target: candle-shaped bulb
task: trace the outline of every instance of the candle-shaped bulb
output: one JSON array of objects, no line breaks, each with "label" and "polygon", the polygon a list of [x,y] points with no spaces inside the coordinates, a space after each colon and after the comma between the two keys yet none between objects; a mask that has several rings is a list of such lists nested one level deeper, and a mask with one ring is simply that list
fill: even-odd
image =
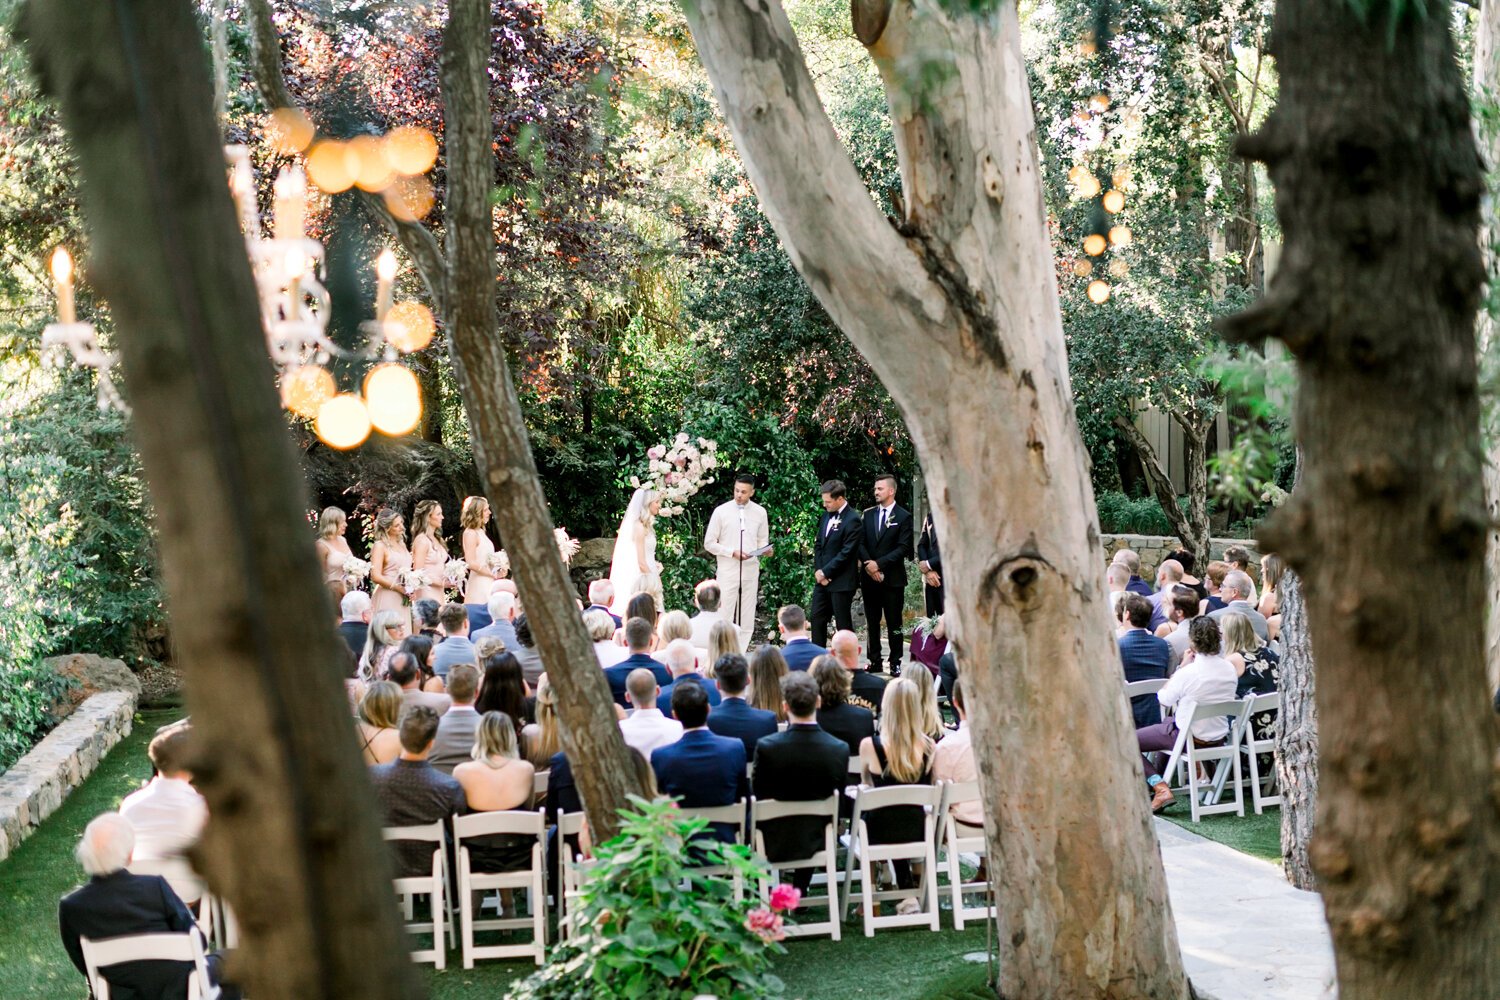
[{"label": "candle-shaped bulb", "polygon": [[398,262],[393,252],[388,247],[379,256],[376,263],[376,269],[378,280],[375,310],[377,322],[383,322],[391,306],[393,283],[398,267]]},{"label": "candle-shaped bulb", "polygon": [[59,246],[52,256],[50,266],[56,289],[59,322],[63,324],[71,324],[75,322],[75,315],[72,284],[74,271],[74,263],[66,248]]},{"label": "candle-shaped bulb", "polygon": [[378,256],[376,267],[378,276],[381,280],[388,281],[393,280],[398,270],[398,263],[395,255],[388,247]]},{"label": "candle-shaped bulb", "polygon": [[304,224],[305,218],[307,187],[305,174],[300,167],[289,167],[281,171],[273,185],[275,238],[280,239],[302,239],[305,234]]}]

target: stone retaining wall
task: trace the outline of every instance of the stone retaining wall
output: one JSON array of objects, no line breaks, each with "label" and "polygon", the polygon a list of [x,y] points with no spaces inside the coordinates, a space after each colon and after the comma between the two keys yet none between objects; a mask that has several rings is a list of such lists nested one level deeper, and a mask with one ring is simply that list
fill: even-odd
[{"label": "stone retaining wall", "polygon": [[[1105,560],[1111,559],[1116,551],[1127,548],[1134,550],[1141,556],[1143,578],[1154,584],[1155,571],[1160,562],[1179,547],[1177,536],[1114,535],[1105,534],[1101,537]],[[1241,545],[1249,551],[1251,558],[1251,574],[1258,582],[1260,552],[1254,539],[1211,538],[1210,543],[1211,559],[1222,559],[1225,548],[1231,545]],[[1201,566],[1194,575],[1202,576]]]},{"label": "stone retaining wall", "polygon": [[92,695],[16,764],[0,776],[0,860],[4,860],[92,772],[110,749],[130,732],[137,701],[135,693],[128,691],[110,691]]}]

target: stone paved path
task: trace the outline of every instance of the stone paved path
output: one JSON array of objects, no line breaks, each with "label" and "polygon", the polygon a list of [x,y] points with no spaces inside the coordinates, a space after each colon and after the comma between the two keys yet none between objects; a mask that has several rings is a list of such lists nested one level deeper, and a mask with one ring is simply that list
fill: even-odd
[{"label": "stone paved path", "polygon": [[1291,888],[1275,865],[1197,836],[1160,818],[1154,822],[1161,845],[1171,901],[1187,972],[1203,1000],[1333,1000],[1336,996],[1333,950],[1319,895]]}]

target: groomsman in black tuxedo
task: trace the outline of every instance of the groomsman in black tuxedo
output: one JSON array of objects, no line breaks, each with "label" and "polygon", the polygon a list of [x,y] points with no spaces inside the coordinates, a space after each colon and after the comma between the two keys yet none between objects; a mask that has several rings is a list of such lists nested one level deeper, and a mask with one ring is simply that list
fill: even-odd
[{"label": "groomsman in black tuxedo", "polygon": [[913,557],[913,526],[911,513],[895,502],[897,483],[894,475],[886,474],[876,479],[873,489],[876,505],[864,511],[864,579],[862,588],[869,636],[869,663],[872,672],[879,672],[881,660],[880,622],[884,617],[890,649],[891,674],[900,674],[903,646],[903,623],[904,593],[907,580],[906,561]]},{"label": "groomsman in black tuxedo", "polygon": [[917,543],[916,556],[924,581],[925,612],[928,618],[943,614],[944,609],[944,593],[941,575],[941,564],[939,542],[930,510],[926,515]]},{"label": "groomsman in black tuxedo", "polygon": [[815,584],[810,610],[813,644],[827,647],[829,617],[834,619],[839,630],[853,630],[852,601],[858,585],[864,533],[859,513],[847,501],[845,483],[831,479],[820,486],[821,498],[825,513],[820,519],[815,546]]}]

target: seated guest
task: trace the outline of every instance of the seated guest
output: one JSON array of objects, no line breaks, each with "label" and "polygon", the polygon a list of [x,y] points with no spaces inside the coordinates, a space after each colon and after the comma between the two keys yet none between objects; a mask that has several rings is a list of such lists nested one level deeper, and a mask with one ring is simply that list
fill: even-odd
[{"label": "seated guest", "polygon": [[643,668],[650,671],[660,687],[671,683],[671,674],[664,665],[651,657],[649,653],[654,637],[654,628],[649,620],[639,617],[627,618],[624,628],[626,644],[629,654],[624,660],[605,669],[604,673],[617,704],[628,707],[625,697],[626,680],[634,670]]},{"label": "seated guest", "polygon": [[481,716],[490,712],[500,712],[508,716],[518,726],[518,738],[529,714],[527,707],[528,690],[517,658],[507,650],[491,652],[484,660],[484,672],[475,709]]},{"label": "seated guest", "polygon": [[1164,560],[1157,569],[1157,591],[1148,598],[1151,606],[1151,620],[1147,628],[1153,632],[1167,620],[1167,605],[1170,601],[1171,589],[1182,580],[1184,574],[1181,564],[1169,558]]},{"label": "seated guest", "polygon": [[626,604],[626,611],[624,617],[627,623],[630,618],[639,617],[647,620],[650,624],[654,633],[658,622],[660,611],[653,596],[648,593],[638,593],[629,598]]},{"label": "seated guest", "polygon": [[527,615],[522,613],[513,621],[517,645],[513,652],[521,666],[524,679],[529,688],[533,688],[544,670],[540,654],[535,645]]},{"label": "seated guest", "polygon": [[543,674],[537,686],[533,711],[535,722],[524,725],[521,743],[523,757],[544,771],[548,761],[562,749],[556,693],[547,676]]},{"label": "seated guest", "polygon": [[[464,790],[458,781],[432,767],[428,759],[437,732],[440,716],[432,709],[422,704],[409,704],[402,712],[399,728],[402,751],[396,760],[367,768],[381,809],[383,825],[387,827],[419,826],[447,820],[465,810]],[[433,845],[426,842],[393,842],[397,877],[413,877],[428,874],[432,868]]]},{"label": "seated guest", "polygon": [[487,609],[491,620],[489,625],[471,632],[469,638],[477,649],[480,643],[486,640],[499,640],[507,650],[513,651],[518,645],[513,624],[517,607],[515,594],[504,590],[497,590],[492,592],[487,602]]},{"label": "seated guest", "polygon": [[[955,681],[951,700],[959,721],[959,727],[938,744],[934,755],[933,776],[935,781],[959,782],[978,781],[977,763],[974,754],[961,681]],[[984,821],[983,808],[978,800],[951,805],[951,813],[958,822],[973,826],[982,826]]]},{"label": "seated guest", "polygon": [[[1188,699],[1202,705],[1235,700],[1238,680],[1235,667],[1220,654],[1222,639],[1218,623],[1210,616],[1200,616],[1192,621],[1190,634],[1193,645],[1189,656],[1156,696],[1161,705],[1171,708]],[[1148,785],[1153,789],[1152,812],[1158,812],[1173,801],[1173,794],[1160,772],[1165,762],[1165,755],[1176,743],[1178,732],[1176,717],[1137,729],[1138,746],[1142,755],[1158,751],[1155,761],[1143,756],[1142,761]],[[1202,746],[1220,745],[1228,734],[1228,726],[1222,715],[1211,718],[1194,719],[1191,736]]]},{"label": "seated guest", "polygon": [[776,713],[751,707],[745,697],[749,682],[749,668],[745,657],[737,653],[726,653],[715,662],[714,671],[717,686],[722,696],[720,704],[711,710],[707,724],[710,731],[720,736],[736,738],[742,741],[748,759],[752,759],[758,740],[779,730]]},{"label": "seated guest", "polygon": [[1223,581],[1219,588],[1219,597],[1224,601],[1225,607],[1209,612],[1208,616],[1216,620],[1231,612],[1244,615],[1250,622],[1257,636],[1264,642],[1269,640],[1267,620],[1255,607],[1251,600],[1254,595],[1254,585],[1246,573],[1236,570],[1232,570],[1224,576]]},{"label": "seated guest", "polygon": [[[1166,641],[1151,634],[1147,628],[1151,615],[1151,606],[1147,599],[1130,592],[1123,598],[1127,629],[1117,640],[1125,682],[1167,678],[1170,669],[1171,649]],[[1160,705],[1153,693],[1132,698],[1131,704],[1135,728],[1139,729],[1161,721]]]},{"label": "seated guest", "polygon": [[391,681],[376,681],[367,688],[359,706],[357,730],[361,743],[361,752],[366,764],[385,763],[395,759],[401,753],[398,728],[400,713],[405,704],[400,687]]},{"label": "seated guest", "polygon": [[685,611],[671,610],[660,616],[657,626],[658,648],[663,650],[670,643],[679,639],[689,642],[692,632],[691,622]]},{"label": "seated guest", "polygon": [[[865,784],[878,788],[893,785],[932,784],[936,745],[921,731],[922,708],[920,694],[914,684],[903,677],[892,680],[885,689],[878,733],[862,742],[860,751]],[[917,806],[890,806],[864,814],[871,844],[900,843],[923,840],[925,821],[922,808]],[[914,888],[916,884],[910,862],[894,861],[898,889]],[[901,900],[897,908],[899,915],[920,910],[920,903],[914,896]]]},{"label": "seated guest", "polygon": [[[191,784],[192,776],[188,766],[193,729],[190,725],[168,727],[153,737],[148,747],[148,756],[156,773],[147,785],[126,797],[118,811],[130,823],[135,835],[134,858],[138,860],[162,860],[184,858],[189,847],[197,842],[208,816],[206,802]],[[185,903],[194,903],[201,897],[202,885],[197,879],[186,880],[168,876],[168,882]]]},{"label": "seated guest", "polygon": [[423,598],[412,603],[411,610],[411,618],[416,627],[416,634],[431,637],[435,641],[440,637],[439,628],[440,623],[439,616],[440,605],[438,601],[430,598]]},{"label": "seated guest", "polygon": [[[532,802],[535,768],[520,756],[514,721],[502,713],[490,712],[479,718],[467,759],[454,767],[453,776],[460,785],[469,812],[487,812],[528,809]],[[534,839],[518,834],[491,834],[464,839],[464,846],[469,851],[471,871],[491,873],[524,869],[530,866]]]},{"label": "seated guest", "polygon": [[815,657],[828,653],[827,649],[812,642],[806,613],[800,606],[788,605],[781,608],[777,613],[778,626],[784,645],[781,654],[789,671],[806,671]]},{"label": "seated guest", "polygon": [[1130,571],[1122,564],[1113,561],[1106,569],[1106,579],[1108,594],[1107,602],[1109,607],[1114,608],[1118,595],[1125,593],[1130,580]]},{"label": "seated guest", "polygon": [[1257,611],[1267,619],[1269,641],[1273,642],[1278,641],[1281,621],[1280,604],[1277,589],[1285,570],[1283,562],[1277,553],[1267,553],[1260,558],[1262,588],[1260,598],[1257,604]]},{"label": "seated guest", "polygon": [[1238,571],[1249,575],[1250,558],[1248,549],[1238,544],[1225,547],[1224,560],[1230,567],[1231,571]]},{"label": "seated guest", "polygon": [[368,594],[363,591],[353,590],[346,593],[340,601],[341,620],[338,631],[351,651],[357,656],[363,651],[368,634],[372,613],[372,603]]},{"label": "seated guest", "polygon": [[733,624],[720,609],[722,591],[715,579],[701,581],[694,590],[694,603],[699,612],[690,619],[692,631],[690,637],[693,646],[702,649],[708,649],[710,632],[717,623],[728,622],[733,629]]},{"label": "seated guest", "polygon": [[846,742],[848,758],[858,755],[861,742],[875,733],[875,716],[867,709],[849,703],[851,685],[849,672],[830,654],[818,658],[812,665],[811,674],[819,689],[820,703],[817,712],[817,722],[824,731]]},{"label": "seated guest", "polygon": [[1170,658],[1168,675],[1175,671],[1190,647],[1190,623],[1200,614],[1201,601],[1197,592],[1189,586],[1178,584],[1173,587],[1171,598],[1166,607],[1168,619],[1156,632],[1157,637],[1165,640],[1169,646]]},{"label": "seated guest", "polygon": [[789,671],[780,649],[768,644],[762,644],[749,658],[750,678],[749,702],[753,707],[774,712],[780,722],[784,722],[784,708],[781,703],[780,690],[780,681]]},{"label": "seated guest", "polygon": [[660,689],[651,671],[644,668],[636,668],[627,678],[627,697],[634,710],[626,719],[620,721],[619,725],[626,744],[638,750],[649,759],[657,748],[675,742],[683,733],[683,724],[667,717],[657,706]]},{"label": "seated guest", "polygon": [[869,672],[858,637],[853,631],[841,630],[834,634],[830,641],[830,652],[850,674],[851,683],[850,704],[868,709],[878,720],[887,682],[882,678]]},{"label": "seated guest", "polygon": [[1141,578],[1141,561],[1138,553],[1127,548],[1119,550],[1113,558],[1113,562],[1123,565],[1129,572],[1129,577],[1125,590],[1137,593],[1144,597],[1149,597],[1152,592],[1151,587]]},{"label": "seated guest", "polygon": [[913,630],[910,645],[910,656],[913,661],[923,664],[936,677],[939,673],[939,664],[948,647],[946,628],[943,616],[940,614],[931,620],[929,628],[924,629],[920,627]]},{"label": "seated guest", "polygon": [[[782,688],[789,725],[786,731],[768,735],[756,744],[752,792],[758,800],[799,801],[821,801],[846,787],[849,755],[845,741],[822,730],[815,718],[819,710],[819,686],[807,672],[795,672],[783,677]],[[826,819],[791,817],[762,823],[767,857],[771,862],[803,859],[823,849]],[[800,891],[807,891],[814,872],[812,868],[793,869],[790,882]]]},{"label": "seated guest", "polygon": [[[741,740],[716,735],[705,726],[710,713],[707,694],[702,685],[682,684],[674,691],[672,710],[684,729],[679,740],[656,749],[649,759],[662,795],[678,797],[685,807],[708,807],[732,804],[745,796],[748,790],[745,747]],[[735,830],[727,824],[717,824],[716,834],[724,842],[733,842]]]},{"label": "seated guest", "polygon": [[457,765],[471,759],[480,716],[475,707],[480,679],[478,667],[470,663],[455,663],[449,673],[447,693],[451,699],[451,705],[441,718],[433,749],[429,757],[434,768],[451,775]]},{"label": "seated guest", "polygon": [[[1238,672],[1236,696],[1242,699],[1251,695],[1271,694],[1279,689],[1279,655],[1257,637],[1249,620],[1243,615],[1231,612],[1220,619],[1223,636],[1224,654]],[[1278,713],[1275,708],[1254,714],[1250,720],[1258,737],[1264,738],[1273,733]],[[1264,767],[1274,768],[1274,757],[1264,753],[1261,757]],[[1263,769],[1261,773],[1270,773]]]},{"label": "seated guest", "polygon": [[1219,596],[1219,588],[1231,568],[1227,562],[1219,561],[1212,561],[1207,565],[1205,583],[1207,591],[1207,596],[1200,614],[1207,614],[1224,607],[1227,603]]},{"label": "seated guest", "polygon": [[422,676],[414,656],[405,652],[397,652],[389,658],[388,669],[388,677],[402,689],[402,699],[407,706],[422,705],[431,709],[439,715],[447,711],[451,703],[451,698],[446,694],[438,694],[422,691],[419,686]]},{"label": "seated guest", "polygon": [[583,621],[592,641],[596,657],[601,667],[606,668],[616,665],[630,655],[626,647],[614,641],[614,636],[617,626],[613,625],[614,620],[603,610],[591,609],[584,612]]},{"label": "seated guest", "polygon": [[922,732],[935,742],[943,739],[947,734],[937,700],[937,690],[936,683],[931,673],[922,664],[908,662],[902,669],[900,676],[912,682],[918,690],[922,713],[921,726]]},{"label": "seated guest", "polygon": [[1184,549],[1179,549],[1169,554],[1168,558],[1178,563],[1183,570],[1183,574],[1179,582],[1196,592],[1200,600],[1206,599],[1208,595],[1208,588],[1201,579],[1193,574],[1196,564],[1196,560],[1192,554]]},{"label": "seated guest", "polygon": [[614,599],[615,593],[613,585],[609,579],[604,578],[591,581],[588,586],[588,597],[590,604],[584,610],[586,616],[588,612],[599,611],[610,617],[614,628],[619,628],[622,624],[621,618],[610,611],[610,606]]},{"label": "seated guest", "polygon": [[360,677],[365,681],[386,679],[387,662],[398,646],[407,636],[410,617],[405,610],[385,610],[373,613],[364,648],[360,657]]},{"label": "seated guest", "polygon": [[[86,826],[74,853],[91,880],[59,901],[58,920],[63,946],[79,973],[87,974],[81,941],[149,934],[186,933],[197,929],[192,913],[161,876],[132,874],[128,869],[135,847],[135,834],[129,821],[117,813],[105,812]],[[187,995],[188,981],[195,968],[192,962],[143,961],[118,963],[100,971],[117,1000],[166,1000]],[[219,954],[208,955],[209,980],[220,985],[224,999],[239,998],[239,991],[219,981],[221,962]]]},{"label": "seated guest", "polygon": [[959,672],[955,652],[950,647],[939,660],[938,666],[939,686],[940,692],[951,701],[953,688],[957,681]]},{"label": "seated guest", "polygon": [[714,667],[724,655],[733,654],[742,655],[744,646],[741,630],[728,621],[719,621],[711,627],[703,661],[704,665],[703,675],[712,678],[716,677]]},{"label": "seated guest", "polygon": [[721,693],[714,684],[696,672],[696,651],[688,639],[673,639],[659,655],[672,675],[672,682],[661,689],[657,706],[670,717],[670,702],[671,694],[678,682],[702,684],[707,692],[711,706],[717,706],[721,700]]},{"label": "seated guest", "polygon": [[469,638],[469,619],[465,606],[458,603],[446,603],[439,610],[439,620],[446,637],[437,645],[433,655],[432,667],[435,673],[446,681],[451,667],[459,663],[478,664],[476,648]]},{"label": "seated guest", "polygon": [[420,685],[422,691],[439,694],[445,693],[446,686],[443,678],[438,676],[432,667],[436,646],[432,637],[424,635],[407,636],[398,647],[399,651],[409,653],[413,656],[422,674]]}]

